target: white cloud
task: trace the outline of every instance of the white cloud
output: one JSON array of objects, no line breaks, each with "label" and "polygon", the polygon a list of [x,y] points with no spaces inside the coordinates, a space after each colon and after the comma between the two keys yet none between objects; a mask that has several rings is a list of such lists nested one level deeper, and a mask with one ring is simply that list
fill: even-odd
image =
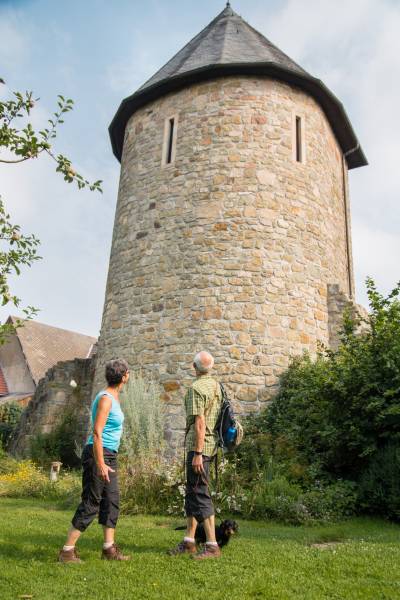
[{"label": "white cloud", "polygon": [[392,290],[400,279],[399,259],[400,255],[400,235],[390,233],[378,229],[372,224],[356,222],[353,233],[354,259],[357,265],[357,277],[356,286],[358,298],[361,303],[367,306],[367,298],[364,285],[366,277],[372,277],[376,283],[380,292],[386,294]]},{"label": "white cloud", "polygon": [[379,11],[378,4],[384,4],[384,0],[353,0],[349,2],[345,0],[309,0],[305,2],[301,0],[290,0],[272,16],[268,15],[268,10],[258,14],[254,23],[273,41],[277,41],[277,45],[284,51],[290,55],[305,68],[304,62],[326,65],[329,70],[337,57],[342,57],[356,54],[363,43],[362,36],[355,38],[360,32],[364,34],[375,21]]},{"label": "white cloud", "polygon": [[28,52],[29,42],[24,34],[18,24],[18,19],[16,15],[7,17],[4,15],[0,20],[0,47],[1,65],[2,69],[10,70],[16,65],[21,63],[25,58]]},{"label": "white cloud", "polygon": [[157,63],[157,53],[151,45],[147,45],[146,39],[142,39],[142,34],[138,33],[134,37],[134,44],[129,53],[116,62],[107,66],[106,71],[105,81],[112,91],[120,93],[123,97],[134,92],[162,66]]}]

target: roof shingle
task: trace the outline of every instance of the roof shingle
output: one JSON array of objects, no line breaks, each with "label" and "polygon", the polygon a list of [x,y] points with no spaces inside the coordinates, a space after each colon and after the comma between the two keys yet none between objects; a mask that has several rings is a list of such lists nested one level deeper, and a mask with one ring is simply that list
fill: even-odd
[{"label": "roof shingle", "polygon": [[[57,362],[71,360],[75,358],[87,358],[97,340],[93,337],[47,325],[31,320],[26,320],[23,326],[16,329],[16,334],[20,342],[26,361],[35,384],[37,385],[40,379],[44,376],[48,369],[55,365]],[[17,320],[14,316],[8,319],[15,324]]]},{"label": "roof shingle", "polygon": [[182,49],[138,90],[143,90],[165,79],[211,65],[269,62],[306,75],[306,70],[303,69],[245,21],[229,6],[224,9],[215,19]]}]

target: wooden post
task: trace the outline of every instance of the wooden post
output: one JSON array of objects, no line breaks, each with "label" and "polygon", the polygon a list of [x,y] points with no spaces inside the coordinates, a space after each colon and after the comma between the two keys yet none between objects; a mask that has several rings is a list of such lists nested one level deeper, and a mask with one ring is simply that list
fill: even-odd
[{"label": "wooden post", "polygon": [[58,479],[59,474],[62,463],[58,461],[55,461],[51,463],[50,474],[50,481],[55,483]]}]

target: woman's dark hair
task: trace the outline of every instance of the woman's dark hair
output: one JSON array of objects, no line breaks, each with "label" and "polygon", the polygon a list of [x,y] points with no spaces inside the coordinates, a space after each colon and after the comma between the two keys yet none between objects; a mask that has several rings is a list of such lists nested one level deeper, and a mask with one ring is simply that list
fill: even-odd
[{"label": "woman's dark hair", "polygon": [[107,383],[111,386],[115,386],[121,383],[122,379],[129,369],[127,362],[123,359],[116,359],[110,361],[106,363],[105,372],[105,376]]}]

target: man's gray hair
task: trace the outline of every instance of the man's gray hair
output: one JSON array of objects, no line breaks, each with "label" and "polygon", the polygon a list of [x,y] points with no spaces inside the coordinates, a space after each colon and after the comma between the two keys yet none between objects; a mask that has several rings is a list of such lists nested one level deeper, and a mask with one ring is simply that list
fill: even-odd
[{"label": "man's gray hair", "polygon": [[200,351],[202,352],[197,353],[194,359],[194,364],[197,370],[201,373],[208,373],[213,368],[214,364],[214,358],[209,352],[205,351]]}]

